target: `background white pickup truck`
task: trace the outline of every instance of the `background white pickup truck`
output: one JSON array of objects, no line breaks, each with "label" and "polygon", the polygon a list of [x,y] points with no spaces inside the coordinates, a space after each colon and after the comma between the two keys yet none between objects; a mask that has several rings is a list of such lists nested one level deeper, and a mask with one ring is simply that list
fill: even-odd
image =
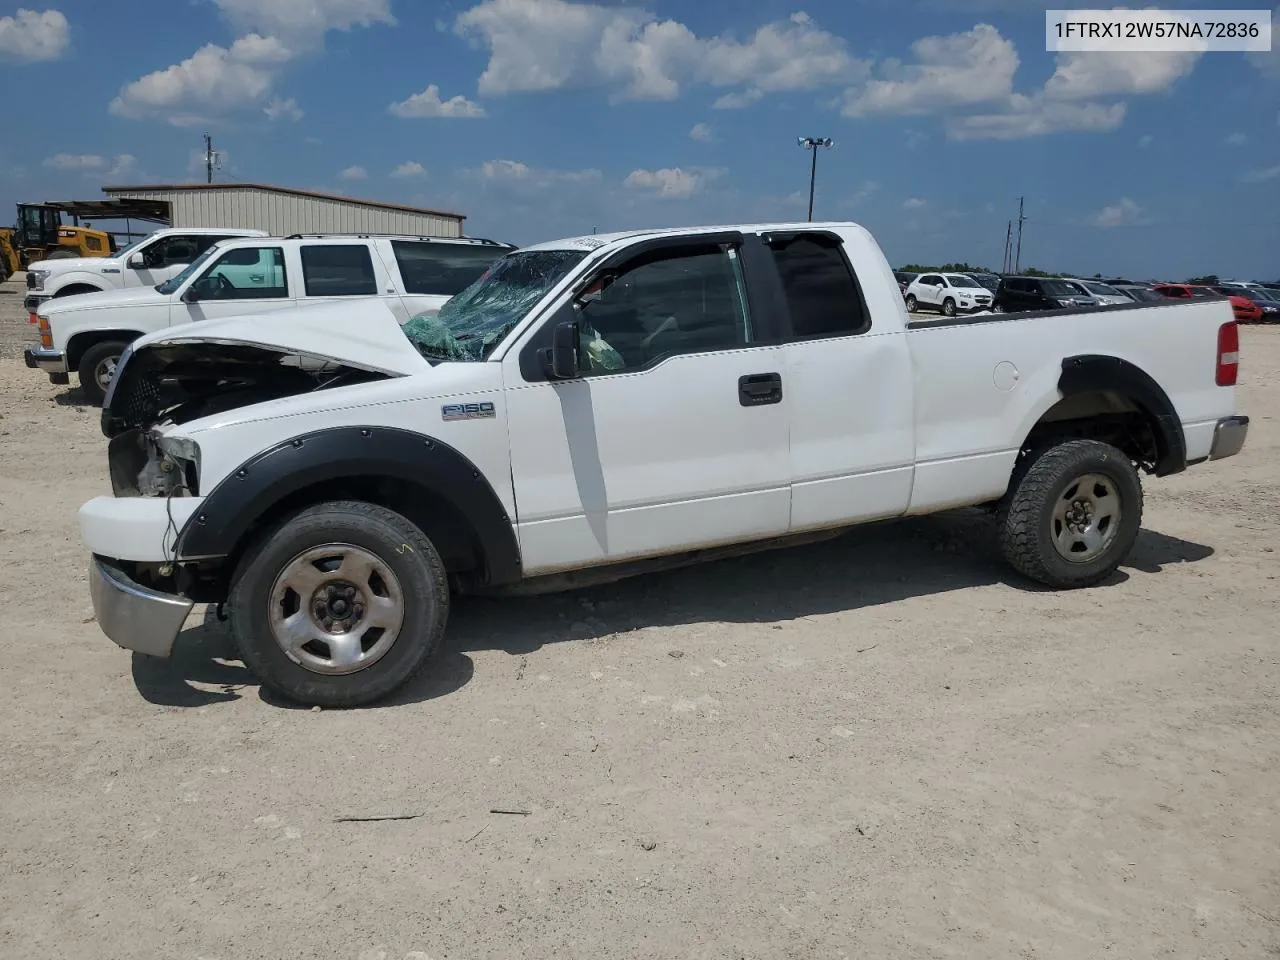
[{"label": "background white pickup truck", "polygon": [[423,666],[445,630],[451,584],[463,589],[532,590],[609,578],[722,553],[828,535],[853,524],[970,505],[989,506],[1005,557],[1023,575],[1057,588],[1087,587],[1108,578],[1131,550],[1143,516],[1140,469],[1160,477],[1240,451],[1249,420],[1236,414],[1237,329],[1227,300],[971,317],[910,325],[892,271],[870,234],[852,223],[802,223],[621,234],[559,241],[512,251],[433,317],[404,326],[380,303],[300,309],[266,324],[247,317],[180,327],[140,339],[122,362],[102,414],[114,495],[90,500],[80,511],[97,620],[109,638],[129,649],[166,657],[194,602],[225,603],[241,657],[269,686],[303,702],[349,706],[385,696]]},{"label": "background white pickup truck", "polygon": [[239,237],[266,237],[266,232],[259,230],[227,228],[166,228],[152,233],[109,258],[58,258],[31,263],[26,273],[27,293],[24,304],[29,313],[34,313],[42,303],[49,299],[116,289],[151,287],[170,279],[219,241]]},{"label": "background white pickup truck", "polygon": [[482,274],[491,262],[513,247],[489,240],[408,237],[304,236],[265,239],[260,235],[251,239],[225,240],[210,247],[183,270],[159,285],[50,300],[37,309],[41,346],[25,350],[26,365],[45,370],[54,382],[65,382],[74,370],[89,402],[101,402],[123,349],[138,336],[182,323],[289,309],[308,303],[368,298],[384,301],[403,323],[417,313],[436,309]]}]

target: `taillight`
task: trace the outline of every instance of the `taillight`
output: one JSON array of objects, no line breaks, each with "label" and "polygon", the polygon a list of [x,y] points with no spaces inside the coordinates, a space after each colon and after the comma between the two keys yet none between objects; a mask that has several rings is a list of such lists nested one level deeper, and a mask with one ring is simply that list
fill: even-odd
[{"label": "taillight", "polygon": [[1234,386],[1237,382],[1239,359],[1239,341],[1238,326],[1235,321],[1221,325],[1218,332],[1217,351],[1216,382],[1218,386]]}]

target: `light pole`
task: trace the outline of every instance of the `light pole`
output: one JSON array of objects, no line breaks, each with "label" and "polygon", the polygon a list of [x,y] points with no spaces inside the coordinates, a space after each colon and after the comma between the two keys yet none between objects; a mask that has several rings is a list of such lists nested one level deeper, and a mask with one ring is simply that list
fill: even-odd
[{"label": "light pole", "polygon": [[833,140],[828,138],[799,137],[798,145],[811,151],[811,170],[808,211],[808,219],[811,223],[813,219],[814,189],[815,191],[817,148],[822,147],[829,148],[833,146]]}]

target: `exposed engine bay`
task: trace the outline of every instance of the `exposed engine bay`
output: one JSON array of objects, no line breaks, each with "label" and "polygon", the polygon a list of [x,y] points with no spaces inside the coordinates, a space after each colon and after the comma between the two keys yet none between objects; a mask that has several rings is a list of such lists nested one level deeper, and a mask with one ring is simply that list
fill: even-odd
[{"label": "exposed engine bay", "polygon": [[109,440],[109,467],[115,496],[169,496],[198,494],[198,450],[188,441],[164,437],[153,429],[157,424],[180,424],[229,410],[320,390],[387,379],[389,374],[346,365],[333,360],[238,343],[199,342],[158,345],[122,357],[102,409],[101,429]]}]

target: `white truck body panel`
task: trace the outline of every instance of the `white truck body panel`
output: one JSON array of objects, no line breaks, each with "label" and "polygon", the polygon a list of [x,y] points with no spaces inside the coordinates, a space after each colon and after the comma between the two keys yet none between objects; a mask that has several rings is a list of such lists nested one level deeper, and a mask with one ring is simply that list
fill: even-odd
[{"label": "white truck body panel", "polygon": [[[1062,398],[1058,386],[1064,356],[1094,354],[1130,361],[1166,390],[1185,434],[1188,460],[1208,458],[1216,424],[1235,413],[1235,389],[1214,382],[1218,329],[1232,320],[1229,304],[1216,301],[909,324],[892,272],[869,233],[854,224],[800,224],[739,227],[744,234],[819,229],[836,233],[862,290],[873,325],[866,333],[673,356],[647,369],[566,381],[527,382],[518,355],[604,256],[654,238],[654,233],[579,239],[525,249],[589,249],[592,253],[533,307],[485,361],[428,363],[408,344],[393,310],[370,301],[302,307],[268,326],[245,318],[181,327],[137,340],[134,352],[178,342],[251,344],[391,373],[392,379],[287,397],[157,429],[160,434],[193,438],[200,446],[203,495],[252,455],[311,431],[368,424],[412,430],[449,445],[473,463],[498,495],[517,534],[525,576],[987,502],[1004,494],[1018,453],[1035,423]],[[740,376],[779,371],[785,384],[781,402],[754,408],[739,405],[733,384]],[[81,518],[90,550],[121,556],[100,504]],[[444,404],[492,401],[493,416],[474,420],[441,420]],[[148,547],[122,559],[154,560],[161,546],[158,533]],[[675,239],[698,232],[663,231]]]}]

